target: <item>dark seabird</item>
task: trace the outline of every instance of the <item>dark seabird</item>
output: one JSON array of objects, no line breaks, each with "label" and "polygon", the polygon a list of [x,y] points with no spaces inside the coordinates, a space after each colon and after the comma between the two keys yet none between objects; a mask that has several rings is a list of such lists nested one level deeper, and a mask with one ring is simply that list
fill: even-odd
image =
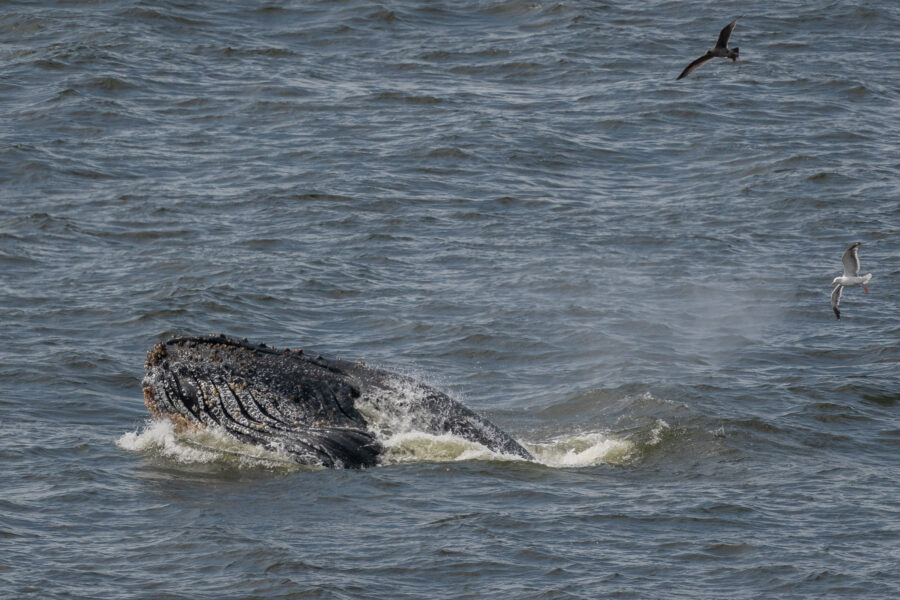
[{"label": "dark seabird", "polygon": [[831,305],[836,317],[840,320],[840,312],[838,307],[844,287],[863,286],[865,293],[868,293],[867,283],[872,277],[871,273],[863,276],[859,276],[860,266],[860,262],[858,254],[858,249],[861,244],[860,242],[856,242],[843,253],[842,260],[844,271],[842,276],[834,278],[831,284],[836,286],[831,294]]},{"label": "dark seabird", "polygon": [[738,20],[736,19],[722,29],[715,46],[711,49],[707,50],[705,54],[692,62],[684,69],[677,79],[681,79],[706,62],[716,57],[729,58],[734,62],[739,57],[739,48],[728,49],[727,43],[732,32]]}]

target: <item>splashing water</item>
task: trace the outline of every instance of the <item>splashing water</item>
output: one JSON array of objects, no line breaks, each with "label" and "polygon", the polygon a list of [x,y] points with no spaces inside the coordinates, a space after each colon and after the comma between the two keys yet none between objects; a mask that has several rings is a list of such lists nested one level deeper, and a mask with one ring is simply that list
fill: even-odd
[{"label": "splashing water", "polygon": [[495,452],[482,445],[451,434],[435,435],[417,431],[411,431],[394,435],[381,441],[385,448],[383,459],[383,464],[392,464],[416,462],[446,462],[476,460],[500,460],[523,461],[524,459],[516,455],[508,455]]},{"label": "splashing water", "polygon": [[627,440],[617,439],[605,433],[599,432],[559,436],[543,443],[527,444],[528,448],[540,463],[550,467],[582,467],[595,466],[601,464],[623,464],[629,461],[635,444]]},{"label": "splashing water", "polygon": [[307,468],[290,459],[288,455],[266,449],[259,446],[242,443],[223,430],[215,427],[176,433],[174,423],[163,419],[150,419],[142,430],[123,434],[116,442],[117,446],[125,450],[150,454],[185,464],[199,464],[220,463],[241,468]]}]

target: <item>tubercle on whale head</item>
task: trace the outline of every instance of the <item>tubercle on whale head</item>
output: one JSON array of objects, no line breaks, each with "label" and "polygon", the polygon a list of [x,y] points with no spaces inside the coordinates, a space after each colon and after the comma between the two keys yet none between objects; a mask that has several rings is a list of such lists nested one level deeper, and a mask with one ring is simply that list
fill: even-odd
[{"label": "tubercle on whale head", "polygon": [[166,347],[164,343],[160,342],[156,344],[148,351],[145,366],[146,370],[159,364],[167,355]]},{"label": "tubercle on whale head", "polygon": [[[253,351],[263,352],[267,354],[276,354],[286,352],[293,352],[288,348],[281,349],[262,343],[255,344],[248,341],[247,337],[237,338],[219,333],[220,334],[178,336],[171,338],[164,342],[166,346],[173,346],[181,348],[185,347],[189,348],[206,347],[217,347],[221,348],[232,347],[242,348]],[[295,353],[302,354],[302,350],[298,349]]]},{"label": "tubercle on whale head", "polygon": [[153,391],[152,387],[146,385],[143,389],[143,393],[146,406],[150,412],[153,416],[159,418],[163,413],[159,410]]},{"label": "tubercle on whale head", "polygon": [[187,431],[197,430],[202,429],[198,424],[190,421],[182,415],[168,412],[161,410],[158,406],[152,386],[143,386],[143,392],[146,406],[151,414],[158,419],[167,419],[173,423],[175,428],[175,433],[183,433]]}]

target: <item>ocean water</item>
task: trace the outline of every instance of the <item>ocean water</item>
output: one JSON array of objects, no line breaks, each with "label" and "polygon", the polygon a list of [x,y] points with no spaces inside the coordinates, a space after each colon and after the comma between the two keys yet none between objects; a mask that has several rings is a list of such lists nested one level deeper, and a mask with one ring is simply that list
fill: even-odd
[{"label": "ocean water", "polygon": [[[900,598],[900,85],[900,7],[894,2],[541,2],[463,0],[459,2],[131,2],[0,2],[0,598],[343,598]],[[390,436],[383,466],[359,471],[302,468],[212,433],[183,438],[147,414],[140,388],[145,352],[168,335],[222,333],[369,362],[436,386],[487,416],[532,450],[536,462],[510,460],[460,440],[407,431]],[[840,254],[855,240],[871,289],[846,289],[838,321],[829,307],[830,280],[841,272]],[[712,45],[723,25],[741,16],[730,42],[742,51],[738,63],[716,59],[677,83],[682,68]]]}]

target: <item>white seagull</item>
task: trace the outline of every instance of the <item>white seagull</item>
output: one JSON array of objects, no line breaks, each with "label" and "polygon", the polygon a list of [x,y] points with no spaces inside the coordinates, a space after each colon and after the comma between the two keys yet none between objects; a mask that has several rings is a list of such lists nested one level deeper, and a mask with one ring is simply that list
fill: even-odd
[{"label": "white seagull", "polygon": [[831,305],[837,319],[840,319],[840,312],[838,307],[844,287],[862,286],[867,294],[868,290],[867,284],[872,277],[871,273],[859,277],[860,264],[858,249],[862,242],[856,242],[849,247],[842,255],[842,261],[844,269],[843,275],[835,278],[830,284],[836,286],[831,294]]}]

